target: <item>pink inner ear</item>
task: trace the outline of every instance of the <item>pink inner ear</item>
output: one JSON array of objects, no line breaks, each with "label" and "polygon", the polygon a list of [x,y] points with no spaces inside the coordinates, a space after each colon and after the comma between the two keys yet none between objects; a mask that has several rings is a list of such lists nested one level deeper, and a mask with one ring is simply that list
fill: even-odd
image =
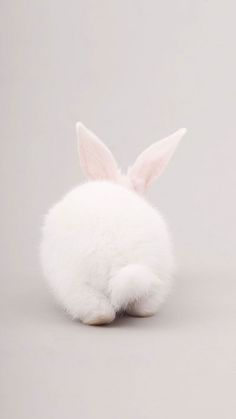
[{"label": "pink inner ear", "polygon": [[135,190],[140,193],[145,193],[145,192],[150,184],[158,177],[161,172],[163,168],[165,163],[164,159],[159,159],[158,162],[152,159],[144,161],[143,161],[141,165],[137,167],[137,171],[130,172],[129,176],[133,185]]},{"label": "pink inner ear", "polygon": [[130,179],[133,185],[135,190],[140,193],[145,193],[148,187],[155,179],[159,177],[162,172],[167,164],[170,158],[170,153],[162,153],[160,152],[156,154],[150,150],[146,150],[137,160],[134,166],[130,169],[129,174]]},{"label": "pink inner ear", "polygon": [[133,166],[128,170],[128,175],[133,185],[135,190],[140,193],[144,193],[149,185],[157,178],[162,174],[170,160],[180,140],[187,130],[182,129],[168,137],[152,145],[143,152],[137,159]]},{"label": "pink inner ear", "polygon": [[91,179],[95,180],[104,179],[109,180],[116,181],[119,175],[119,170],[112,154],[110,151],[102,142],[98,137],[86,128],[80,123],[77,126],[77,130],[79,142],[79,149],[80,161],[81,167],[85,175]]}]

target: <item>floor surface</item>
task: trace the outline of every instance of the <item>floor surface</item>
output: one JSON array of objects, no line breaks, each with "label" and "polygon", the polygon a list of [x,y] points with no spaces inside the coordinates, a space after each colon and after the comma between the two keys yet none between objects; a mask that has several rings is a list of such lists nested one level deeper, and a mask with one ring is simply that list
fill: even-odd
[{"label": "floor surface", "polygon": [[57,307],[40,278],[36,279],[8,278],[2,294],[1,313],[1,391],[2,419],[71,419],[75,418],[88,419],[101,418],[106,419],[199,418],[223,418],[232,419],[236,417],[236,338],[235,333],[236,307],[235,303],[236,285],[235,276],[221,274],[193,274],[183,275],[177,281],[175,289],[167,303],[160,313],[154,317],[145,319],[129,318],[121,318],[111,325],[104,327],[90,327],[71,320],[64,312]]}]

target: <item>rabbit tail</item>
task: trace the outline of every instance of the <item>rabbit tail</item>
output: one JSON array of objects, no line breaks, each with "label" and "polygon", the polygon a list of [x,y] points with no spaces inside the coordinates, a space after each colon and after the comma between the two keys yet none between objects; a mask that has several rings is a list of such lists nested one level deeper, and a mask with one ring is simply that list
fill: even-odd
[{"label": "rabbit tail", "polygon": [[136,264],[131,264],[122,268],[113,275],[110,280],[109,287],[111,302],[116,311],[120,311],[125,310],[134,303],[139,301],[148,296],[151,295],[156,288],[157,282],[157,278],[149,268],[145,266]]}]

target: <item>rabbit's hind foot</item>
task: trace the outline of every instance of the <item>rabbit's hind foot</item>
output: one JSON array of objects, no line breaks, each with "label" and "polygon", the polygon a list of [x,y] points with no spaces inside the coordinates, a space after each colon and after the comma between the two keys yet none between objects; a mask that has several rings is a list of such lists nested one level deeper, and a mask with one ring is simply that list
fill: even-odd
[{"label": "rabbit's hind foot", "polygon": [[108,324],[112,322],[115,318],[115,311],[108,299],[104,294],[87,286],[83,286],[75,295],[74,292],[72,298],[67,306],[67,311],[71,314],[73,318],[78,319],[83,323],[89,325],[99,325]]}]

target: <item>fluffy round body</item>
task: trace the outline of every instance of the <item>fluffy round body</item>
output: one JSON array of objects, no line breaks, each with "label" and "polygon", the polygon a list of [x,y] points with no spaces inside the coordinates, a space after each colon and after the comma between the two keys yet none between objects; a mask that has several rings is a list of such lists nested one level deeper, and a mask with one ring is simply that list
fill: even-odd
[{"label": "fluffy round body", "polygon": [[89,324],[108,323],[114,319],[116,312],[123,310],[130,314],[143,316],[155,313],[168,294],[171,282],[173,267],[173,261],[170,238],[166,224],[159,212],[154,208],[142,197],[127,188],[108,181],[92,181],[77,187],[67,194],[60,202],[53,206],[45,218],[41,248],[41,257],[44,273],[57,299],[67,310],[71,315]]}]

